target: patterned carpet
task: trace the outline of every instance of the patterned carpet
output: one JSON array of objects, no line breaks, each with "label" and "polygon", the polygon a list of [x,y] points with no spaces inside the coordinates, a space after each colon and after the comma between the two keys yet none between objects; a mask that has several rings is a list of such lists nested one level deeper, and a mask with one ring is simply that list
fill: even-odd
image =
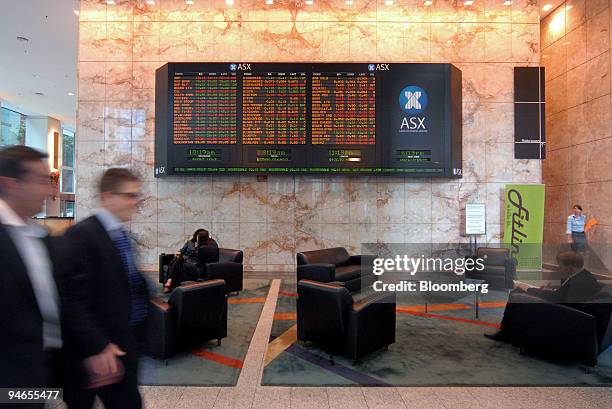
[{"label": "patterned carpet", "polygon": [[[349,359],[336,355],[332,364],[327,353],[311,343],[305,345],[296,341],[296,283],[285,280],[281,287],[267,354],[262,384],[267,385],[298,386],[442,386],[461,385],[465,386],[558,385],[612,385],[612,347],[599,356],[599,365],[586,373],[582,366],[554,363],[528,354],[522,355],[511,345],[486,339],[482,333],[495,331],[501,319],[507,298],[507,292],[493,291],[480,296],[478,319],[475,313],[474,295],[468,294],[454,294],[436,299],[428,298],[413,294],[398,293],[396,341],[387,351],[380,350],[365,356],[355,364]],[[357,293],[356,300],[366,295]]]},{"label": "patterned carpet", "polygon": [[147,385],[220,386],[232,386],[236,384],[243,362],[269,290],[269,280],[253,279],[244,279],[244,290],[237,296],[232,294],[228,299],[228,336],[222,340],[222,345],[218,347],[216,341],[210,341],[190,351],[186,351],[169,358],[167,366],[160,360],[149,357],[143,359],[141,365],[140,384]]}]

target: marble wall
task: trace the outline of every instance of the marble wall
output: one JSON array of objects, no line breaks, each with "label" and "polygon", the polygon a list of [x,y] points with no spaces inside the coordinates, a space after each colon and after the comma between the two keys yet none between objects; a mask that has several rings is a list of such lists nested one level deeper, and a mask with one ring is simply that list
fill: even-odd
[{"label": "marble wall", "polygon": [[[386,6],[383,0],[355,0],[351,7],[342,0],[316,0],[310,7],[301,0],[276,0],[268,7],[263,0],[235,0],[233,7],[220,0],[198,0],[190,7],[181,0],[157,0],[152,7],[140,1],[117,1],[113,7],[96,0],[81,0],[78,64],[77,216],[83,219],[95,206],[95,183],[103,168],[110,166],[131,166],[143,177],[146,200],[130,227],[138,240],[144,264],[155,269],[157,253],[175,251],[196,227],[207,227],[222,246],[244,249],[248,270],[293,271],[296,251],[341,245],[358,252],[361,242],[443,242],[466,241],[461,235],[461,211],[467,201],[487,203],[487,240],[499,241],[501,231],[500,200],[506,182],[541,182],[540,160],[513,160],[513,67],[540,64],[540,25],[536,0],[515,0],[512,6],[503,6],[503,0],[478,0],[469,8],[461,1],[437,0],[433,7],[425,7],[420,0],[396,0],[394,6]],[[261,181],[253,177],[181,177],[159,180],[153,178],[154,100],[154,70],[168,61],[194,61],[451,62],[463,70],[464,178],[459,180],[359,177],[271,176]]]},{"label": "marble wall", "polygon": [[[612,243],[612,149],[611,78],[610,27],[612,18],[608,0],[568,0],[541,22],[542,63],[546,68],[546,96],[547,158],[543,163],[543,178],[546,188],[545,242],[556,243],[565,239],[565,222],[574,203],[581,204],[587,215],[596,217],[599,222],[590,239],[592,243]],[[612,268],[612,260],[607,260],[608,267]],[[608,259],[612,252],[607,247]]]}]

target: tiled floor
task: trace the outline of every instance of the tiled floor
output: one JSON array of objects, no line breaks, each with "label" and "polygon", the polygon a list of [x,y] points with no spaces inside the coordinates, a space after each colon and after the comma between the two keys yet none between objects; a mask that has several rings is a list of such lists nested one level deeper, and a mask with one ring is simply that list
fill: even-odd
[{"label": "tiled floor", "polygon": [[569,409],[612,408],[612,388],[581,388],[571,387],[541,388],[495,387],[485,388],[474,387],[424,388],[365,388],[353,387],[331,388],[280,387],[260,386],[264,360],[281,280],[274,279],[243,365],[237,387],[141,387],[145,409],[169,409],[174,408],[197,409],[300,409],[305,408],[322,409],[329,408],[352,409],[402,409],[406,408],[433,409],[441,408],[498,409],[512,408],[537,409]]}]

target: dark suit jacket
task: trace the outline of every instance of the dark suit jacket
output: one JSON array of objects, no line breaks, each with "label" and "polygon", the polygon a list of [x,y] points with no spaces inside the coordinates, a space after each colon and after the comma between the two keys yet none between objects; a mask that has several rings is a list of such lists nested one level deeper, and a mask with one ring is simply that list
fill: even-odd
[{"label": "dark suit jacket", "polygon": [[[44,387],[49,374],[45,361],[45,355],[43,351],[43,336],[42,329],[43,321],[25,265],[6,227],[0,224],[0,249],[2,249],[2,260],[0,267],[0,387]],[[44,241],[50,257],[53,273],[61,300],[62,295],[59,283],[59,261],[62,249],[57,239],[47,237]]]},{"label": "dark suit jacket", "polygon": [[554,291],[543,289],[532,288],[528,289],[528,293],[552,302],[561,303],[579,303],[586,302],[598,293],[602,287],[591,273],[585,269],[567,278],[563,283],[560,288]]},{"label": "dark suit jacket", "polygon": [[127,353],[123,361],[129,366],[134,365],[138,357],[137,339],[129,322],[131,305],[130,292],[127,273],[122,263],[120,254],[109,235],[97,217],[91,216],[68,229],[65,236],[69,243],[74,257],[71,270],[66,279],[65,313],[64,318],[69,329],[66,335],[68,343],[80,359],[100,353],[110,341]]}]

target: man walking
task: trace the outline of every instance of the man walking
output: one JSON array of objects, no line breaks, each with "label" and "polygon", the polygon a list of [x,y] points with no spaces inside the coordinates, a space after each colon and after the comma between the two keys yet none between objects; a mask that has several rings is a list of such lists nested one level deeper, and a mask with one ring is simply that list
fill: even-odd
[{"label": "man walking", "polygon": [[[0,265],[0,388],[41,388],[60,385],[62,368],[61,361],[62,336],[60,324],[60,299],[58,285],[58,259],[61,253],[57,240],[49,238],[45,229],[31,221],[32,217],[41,211],[44,200],[53,193],[46,154],[24,146],[14,146],[0,150],[0,248],[2,252],[2,261]],[[14,406],[21,408],[43,408],[45,403],[37,404],[19,404]]]},{"label": "man walking", "polygon": [[100,210],[94,215],[83,220],[70,228],[66,234],[75,258],[72,272],[68,279],[65,319],[74,330],[67,335],[70,345],[75,351],[85,375],[83,383],[71,382],[66,388],[64,395],[70,408],[91,408],[95,394],[99,396],[107,409],[139,409],[142,405],[137,386],[138,361],[145,333],[148,304],[148,293],[145,281],[137,268],[135,253],[124,224],[130,221],[141,201],[141,180],[128,169],[113,168],[106,171],[100,181],[99,188]]}]

